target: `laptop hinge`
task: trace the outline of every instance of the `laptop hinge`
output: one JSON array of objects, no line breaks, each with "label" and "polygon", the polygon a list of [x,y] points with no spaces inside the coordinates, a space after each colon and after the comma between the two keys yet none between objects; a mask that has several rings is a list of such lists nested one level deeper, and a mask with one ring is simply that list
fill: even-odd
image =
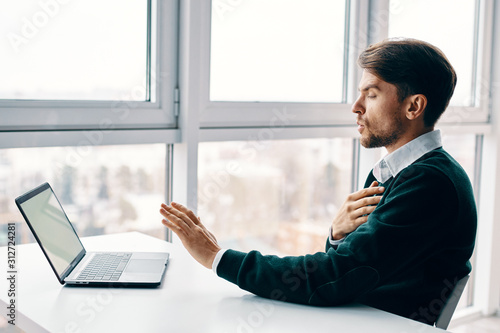
[{"label": "laptop hinge", "polygon": [[60,280],[61,283],[70,275],[86,254],[86,251],[84,247],[82,250],[61,275],[59,278],[59,276],[56,272],[56,274]]}]

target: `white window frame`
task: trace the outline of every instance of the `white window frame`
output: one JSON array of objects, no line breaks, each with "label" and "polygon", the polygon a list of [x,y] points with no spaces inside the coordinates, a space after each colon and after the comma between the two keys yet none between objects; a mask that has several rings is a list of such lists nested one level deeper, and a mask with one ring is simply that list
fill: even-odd
[{"label": "white window frame", "polygon": [[[173,196],[173,200],[184,203],[195,210],[197,206],[197,190],[198,146],[199,142],[263,139],[296,139],[311,138],[358,137],[350,104],[358,96],[357,87],[361,74],[356,65],[357,56],[368,44],[386,37],[388,28],[370,29],[370,24],[379,24],[388,18],[389,0],[349,0],[349,39],[348,80],[344,90],[345,103],[289,103],[209,102],[210,32],[211,2],[195,0],[154,0],[158,7],[157,30],[157,103],[126,103],[130,112],[125,119],[120,119],[120,105],[108,102],[16,101],[0,101],[0,148],[157,143],[174,143],[173,152],[168,145],[167,179],[173,179],[173,188],[167,187],[167,200]],[[500,59],[500,20],[493,21],[493,17],[500,18],[500,5],[491,0],[480,0],[481,23],[477,43],[482,55],[478,62],[479,81],[486,83],[477,86],[478,105],[471,107],[450,107],[438,125],[448,134],[471,134],[484,135],[482,174],[480,192],[479,221],[477,256],[474,301],[474,308],[466,310],[472,315],[491,314],[499,309],[500,295],[500,249],[497,241],[500,237],[500,194],[500,140],[499,131],[500,87],[491,87],[491,68],[497,68],[492,79],[500,81],[500,61],[492,57],[492,52]],[[363,184],[365,176],[378,157],[376,151],[363,149],[359,152],[358,165],[353,165],[359,176],[358,184]],[[56,111],[61,122],[45,126],[45,118],[48,111]],[[289,123],[277,123],[274,111],[290,114]],[[162,69],[174,68],[179,70],[162,74]],[[176,99],[175,88],[180,87],[180,99]],[[180,106],[180,113],[176,119],[175,105]],[[227,0],[235,5],[240,1]],[[378,31],[376,36],[368,32]]]},{"label": "white window frame", "polygon": [[[490,90],[492,56],[491,58],[493,35],[493,25],[494,3],[490,0],[478,0],[476,7],[478,13],[475,24],[477,29],[475,38],[474,47],[477,50],[474,56],[475,66],[473,72],[471,89],[475,98],[475,106],[449,106],[447,111],[443,115],[442,119],[440,123],[450,126],[480,124],[489,123],[491,114],[490,104],[491,98]],[[477,56],[481,53],[481,57]]]},{"label": "white window frame", "polygon": [[[200,121],[200,126],[207,129],[216,128],[260,127],[269,125],[271,112],[278,109],[290,115],[287,127],[300,126],[331,126],[352,124],[353,116],[349,113],[350,107],[347,103],[296,103],[274,102],[222,102],[210,101],[209,95],[210,79],[210,43],[211,21],[211,2],[220,1],[229,7],[234,6],[234,10],[238,10],[239,1],[214,0],[201,3],[203,15],[200,22],[203,28],[201,32],[201,59],[202,63],[199,81],[200,87],[199,103],[201,108]],[[343,85],[343,100],[347,101],[347,79]],[[346,1],[346,17],[350,17],[350,10],[349,1]],[[348,24],[350,20],[346,20],[344,35],[349,34]],[[351,64],[350,59],[345,62],[343,72],[348,72],[345,67]],[[347,47],[344,54],[348,52]]]},{"label": "white window frame", "polygon": [[[209,100],[210,68],[211,1],[202,2],[200,10],[205,14],[200,17],[201,34],[199,35],[200,70],[197,82],[199,93],[197,102],[200,108],[200,126],[203,130],[269,126],[272,110],[285,110],[290,117],[287,127],[310,127],[335,128],[331,131],[334,136],[339,126],[354,127],[353,115],[349,112],[357,94],[357,86],[360,74],[357,68],[356,60],[360,52],[366,48],[369,44],[386,38],[388,34],[389,0],[370,1],[366,0],[346,0],[346,17],[349,21],[346,25],[346,33],[349,37],[345,42],[347,58],[346,66],[348,78],[344,84],[344,103],[300,103],[246,102],[215,102]],[[479,1],[479,20],[476,24],[481,27],[477,33],[476,43],[482,57],[477,60],[477,81],[487,83],[478,85],[474,92],[477,97],[475,106],[450,106],[438,124],[446,127],[467,126],[480,133],[488,129],[483,125],[488,123],[490,115],[489,108],[489,88],[487,84],[490,80],[493,1]],[[239,1],[213,0],[221,1],[237,10]],[[207,134],[206,139],[211,140],[211,135]]]},{"label": "white window frame", "polygon": [[[119,101],[74,101],[52,100],[0,100],[0,148],[87,145],[176,142],[181,139],[177,128],[177,107],[179,102],[177,89],[178,23],[178,0],[149,0],[149,5],[156,16],[151,18],[152,26],[149,33],[148,40],[156,35],[156,55],[151,58],[156,61],[155,72],[150,72],[149,80],[154,87],[157,100],[153,102]],[[53,123],[47,123],[47,119],[58,119]]]},{"label": "white window frame", "polygon": [[483,143],[481,170],[481,184],[479,194],[480,201],[478,209],[479,213],[479,219],[476,252],[476,280],[474,284],[474,300],[473,306],[465,315],[469,317],[477,316],[478,310],[481,315],[491,315],[500,312],[500,268],[498,264],[500,260],[500,245],[498,241],[500,234],[500,192],[499,188],[500,182],[500,87],[500,48],[500,6],[499,2],[488,1],[491,5],[490,9],[495,21],[492,17],[492,41],[490,45],[491,54],[493,63],[491,67],[491,76],[489,76],[488,92],[484,94],[491,98],[491,116],[489,120],[492,130],[484,134]]}]

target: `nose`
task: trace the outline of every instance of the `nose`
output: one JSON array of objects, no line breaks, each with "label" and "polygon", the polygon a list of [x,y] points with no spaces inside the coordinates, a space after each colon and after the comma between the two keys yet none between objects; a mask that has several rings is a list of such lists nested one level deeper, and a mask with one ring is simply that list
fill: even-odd
[{"label": "nose", "polygon": [[362,95],[360,95],[357,100],[353,103],[351,111],[354,113],[360,114],[364,114],[365,112],[365,108],[362,101]]}]

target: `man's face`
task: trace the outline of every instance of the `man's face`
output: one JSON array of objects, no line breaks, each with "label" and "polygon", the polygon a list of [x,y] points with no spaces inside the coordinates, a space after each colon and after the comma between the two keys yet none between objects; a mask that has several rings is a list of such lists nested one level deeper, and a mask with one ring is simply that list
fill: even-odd
[{"label": "man's face", "polygon": [[357,114],[357,118],[358,130],[361,135],[360,142],[365,148],[386,147],[390,153],[401,146],[399,142],[407,127],[406,117],[401,104],[398,100],[397,89],[395,85],[386,82],[365,70],[361,79],[359,86],[360,95],[352,107],[352,112]]}]

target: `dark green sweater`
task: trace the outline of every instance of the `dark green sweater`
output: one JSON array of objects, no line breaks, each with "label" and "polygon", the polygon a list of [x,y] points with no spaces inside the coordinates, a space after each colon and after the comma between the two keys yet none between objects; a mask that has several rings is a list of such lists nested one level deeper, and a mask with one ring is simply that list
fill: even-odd
[{"label": "dark green sweater", "polygon": [[[377,207],[369,216],[368,221],[346,237],[340,245],[332,247],[327,240],[326,252],[293,257],[264,256],[255,250],[247,253],[231,250],[225,252],[217,268],[218,275],[243,289],[263,297],[290,302],[320,306],[334,306],[352,302],[357,302],[430,324],[434,323],[457,280],[468,274],[472,270],[469,262],[474,246],[477,220],[476,209],[471,184],[465,172],[457,162],[440,147],[426,154],[385,183],[383,197]],[[366,181],[365,188],[375,179],[371,172]]]}]

